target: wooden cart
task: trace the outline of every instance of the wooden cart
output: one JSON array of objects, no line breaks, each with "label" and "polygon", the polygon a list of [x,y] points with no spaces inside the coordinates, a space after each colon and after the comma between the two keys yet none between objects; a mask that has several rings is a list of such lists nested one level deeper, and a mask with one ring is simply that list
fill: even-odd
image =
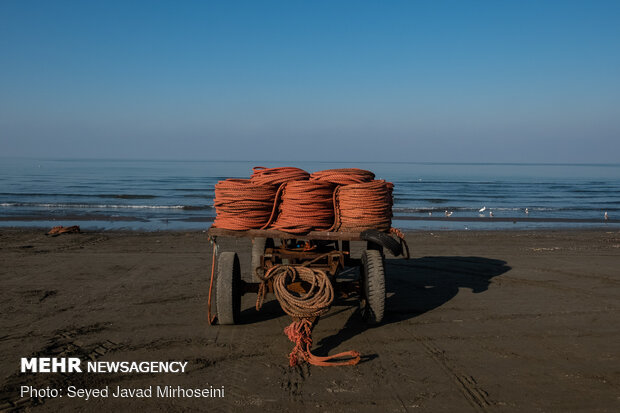
[{"label": "wooden cart", "polygon": [[[370,324],[380,323],[384,317],[385,297],[384,247],[390,249],[393,255],[401,255],[402,245],[388,234],[375,230],[368,230],[360,232],[339,232],[313,231],[302,235],[273,230],[258,230],[236,231],[211,227],[207,232],[216,249],[218,237],[252,238],[251,282],[241,280],[240,262],[236,252],[222,252],[217,255],[215,287],[215,296],[218,324],[236,324],[239,319],[242,295],[249,293],[257,293],[261,282],[261,278],[270,267],[280,264],[309,267],[324,271],[328,276],[337,295],[358,293],[361,301],[360,305],[363,319]],[[350,241],[366,241],[366,246],[359,259],[351,258]],[[345,281],[336,279],[345,271],[359,266],[359,278]],[[267,282],[268,292],[274,292],[271,283]],[[297,287],[302,291],[304,287],[301,281]]]}]

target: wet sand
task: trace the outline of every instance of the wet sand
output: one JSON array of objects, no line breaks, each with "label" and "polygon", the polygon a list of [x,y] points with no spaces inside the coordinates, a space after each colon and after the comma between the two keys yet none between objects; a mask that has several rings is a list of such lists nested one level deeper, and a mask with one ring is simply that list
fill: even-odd
[{"label": "wet sand", "polygon": [[[365,360],[356,367],[288,367],[288,354],[293,346],[282,333],[289,319],[271,299],[258,314],[253,308],[256,295],[244,295],[241,326],[208,326],[206,308],[212,249],[203,232],[91,232],[47,238],[42,231],[4,229],[0,231],[0,321],[0,360],[2,387],[0,406],[6,410],[15,405],[34,411],[199,411],[444,411],[449,412],[534,411],[557,412],[571,411],[620,412],[620,231],[564,231],[414,232],[408,234],[412,260],[386,258],[387,297],[385,322],[369,329],[360,319],[357,297],[338,300],[314,330],[314,353],[324,355],[353,349],[362,352]],[[28,356],[76,356],[86,360],[151,361],[188,360],[187,374],[19,374],[19,359]],[[19,399],[21,385],[66,389],[69,385],[81,388],[171,386],[189,388],[225,387],[224,399],[170,398],[101,398],[86,400],[64,398]],[[250,241],[243,239],[226,242],[222,249],[239,251],[245,277],[249,269]]]}]

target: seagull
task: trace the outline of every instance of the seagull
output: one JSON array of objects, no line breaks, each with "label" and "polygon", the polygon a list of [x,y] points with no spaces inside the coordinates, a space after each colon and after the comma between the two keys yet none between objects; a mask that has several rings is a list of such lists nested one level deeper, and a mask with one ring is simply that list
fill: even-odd
[{"label": "seagull", "polygon": [[486,206],[482,207],[479,211],[479,213],[482,213],[486,211]]},{"label": "seagull", "polygon": [[450,211],[450,213],[447,209],[445,212],[445,216],[448,217],[452,216],[453,212],[454,211]]},{"label": "seagull", "polygon": [[604,215],[604,219],[606,220],[610,219],[608,217],[608,212],[606,211]]},{"label": "seagull", "polygon": [[527,208],[525,208],[525,214],[528,215],[529,215],[529,209]]},{"label": "seagull", "polygon": [[432,211],[429,211],[428,214],[430,216],[432,216]]},{"label": "seagull", "polygon": [[493,217],[494,216],[492,211],[489,211],[489,217]]}]

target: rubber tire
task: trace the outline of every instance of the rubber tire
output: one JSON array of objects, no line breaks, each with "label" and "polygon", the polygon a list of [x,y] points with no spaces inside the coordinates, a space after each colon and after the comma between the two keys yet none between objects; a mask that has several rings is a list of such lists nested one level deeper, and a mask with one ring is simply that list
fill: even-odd
[{"label": "rubber tire", "polygon": [[367,241],[366,249],[369,250],[375,250],[379,251],[383,259],[384,260],[385,260],[385,256],[383,246],[372,241]]},{"label": "rubber tire", "polygon": [[362,239],[384,247],[388,249],[394,257],[401,255],[403,252],[402,248],[401,243],[388,234],[373,229],[369,229],[362,232],[360,236]]},{"label": "rubber tire", "polygon": [[382,322],[384,315],[386,293],[385,292],[385,281],[383,259],[379,250],[365,250],[362,254],[361,260],[362,262],[361,272],[362,290],[363,297],[365,304],[362,310],[362,316],[365,322],[369,324],[378,324]]},{"label": "rubber tire", "polygon": [[234,252],[222,252],[218,258],[218,265],[216,283],[216,304],[218,325],[230,325],[235,324],[239,321],[241,302],[241,273],[238,255]]},{"label": "rubber tire", "polygon": [[256,273],[256,269],[261,266],[261,256],[263,256],[266,248],[274,248],[274,242],[272,238],[254,238],[252,246],[251,263],[251,278],[252,282],[261,282],[260,277]]}]

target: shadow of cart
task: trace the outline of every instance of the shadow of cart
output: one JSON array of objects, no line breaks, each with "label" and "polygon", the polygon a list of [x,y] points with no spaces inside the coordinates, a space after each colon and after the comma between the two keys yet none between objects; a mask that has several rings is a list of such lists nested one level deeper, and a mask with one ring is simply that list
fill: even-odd
[{"label": "shadow of cart", "polygon": [[[414,318],[441,306],[456,296],[461,288],[466,288],[475,293],[485,292],[491,283],[492,278],[505,273],[511,269],[505,261],[481,257],[461,256],[430,256],[410,260],[394,259],[385,259],[386,285],[386,311],[383,323],[376,325],[368,325],[363,321],[358,309],[349,318],[342,329],[336,334],[323,339],[315,345],[313,352],[318,355],[326,355],[346,341],[370,328],[380,328],[384,325]],[[351,300],[351,305],[357,305],[358,300]],[[324,318],[332,315],[328,314]]]}]

